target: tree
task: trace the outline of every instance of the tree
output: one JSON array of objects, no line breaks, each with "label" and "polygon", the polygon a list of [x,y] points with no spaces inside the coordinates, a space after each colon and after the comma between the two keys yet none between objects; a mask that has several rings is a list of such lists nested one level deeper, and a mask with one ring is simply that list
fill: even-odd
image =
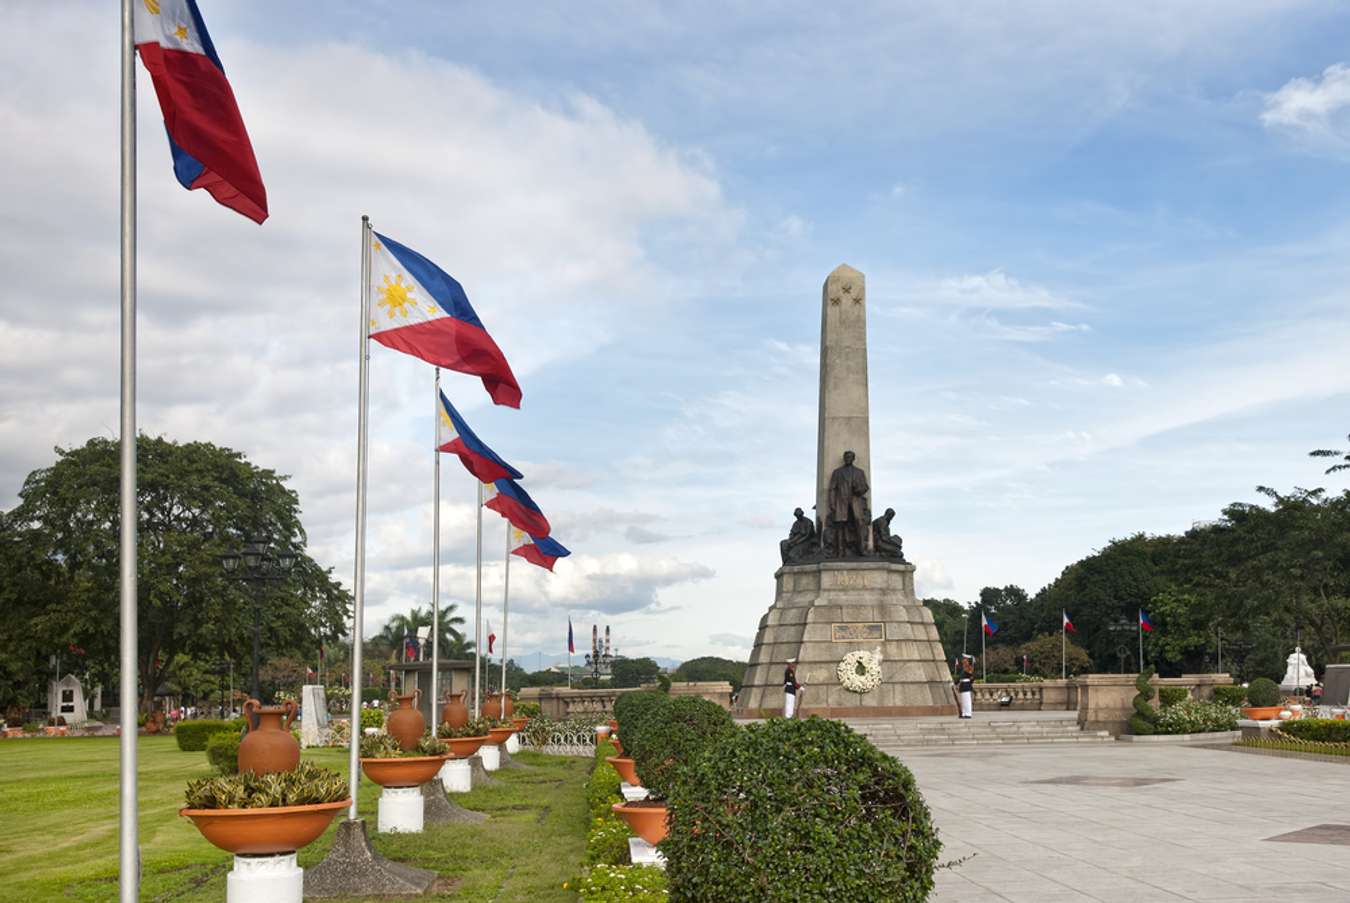
[{"label": "tree", "polygon": [[[1350,470],[1350,450],[1345,451],[1326,449],[1317,449],[1309,453],[1310,457],[1327,458],[1340,458],[1342,462],[1331,465],[1324,473],[1328,475],[1346,470]],[[1346,437],[1350,441],[1350,434]]]},{"label": "tree", "polygon": [[738,691],[742,684],[747,663],[711,656],[703,656],[685,661],[674,672],[673,679],[680,681],[726,681],[732,684],[733,691]]},{"label": "tree", "polygon": [[654,680],[661,671],[660,667],[653,659],[646,657],[632,659],[626,658],[620,658],[614,661],[611,666],[611,686],[623,688],[636,687]]},{"label": "tree", "polygon": [[1059,633],[1041,635],[1021,646],[1017,651],[1018,663],[1024,655],[1028,661],[1027,673],[1046,678],[1059,678],[1061,674],[1061,650],[1064,654],[1063,662],[1066,666],[1066,673],[1070,676],[1089,672],[1092,667],[1091,659],[1085,650],[1070,639],[1061,646],[1062,638]]},{"label": "tree", "polygon": [[[305,552],[306,537],[299,519],[299,500],[281,474],[252,465],[239,452],[202,442],[177,443],[163,438],[141,436],[138,443],[138,672],[142,709],[150,709],[155,691],[192,657],[248,659],[253,606],[259,603],[269,655],[316,648],[319,641],[340,636],[347,619],[351,596]],[[4,517],[0,572],[32,567],[22,583],[30,616],[25,622],[6,617],[0,625],[0,647],[50,652],[72,643],[86,649],[92,670],[116,675],[118,661],[119,443],[97,437],[77,449],[56,449],[57,461],[28,475],[19,493],[20,503]],[[255,588],[225,577],[219,557],[260,536],[297,557],[287,580]],[[30,683],[46,677],[40,668],[28,676]]]},{"label": "tree", "polygon": [[[950,599],[938,599],[931,598],[922,600],[922,604],[931,612],[944,650],[946,662],[955,662],[962,652],[969,651],[965,647],[970,613],[968,608],[960,603]],[[978,645],[978,633],[974,638]],[[976,628],[977,633],[979,629],[977,621]]]}]

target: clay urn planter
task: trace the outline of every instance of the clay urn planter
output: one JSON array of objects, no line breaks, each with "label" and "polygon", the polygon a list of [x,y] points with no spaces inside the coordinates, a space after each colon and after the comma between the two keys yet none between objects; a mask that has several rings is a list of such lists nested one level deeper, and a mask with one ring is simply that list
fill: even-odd
[{"label": "clay urn planter", "polygon": [[1275,706],[1251,707],[1244,707],[1240,709],[1245,718],[1258,721],[1271,720],[1277,720],[1284,706],[1277,705]]},{"label": "clay urn planter", "polygon": [[613,811],[620,816],[637,835],[652,845],[657,845],[667,836],[668,830],[666,806],[664,802],[646,800],[638,802],[617,803],[612,805]]},{"label": "clay urn planter", "polygon": [[636,771],[633,759],[628,757],[612,756],[605,758],[606,762],[612,765],[623,781],[635,787],[642,786]]},{"label": "clay urn planter", "polygon": [[527,717],[517,716],[510,719],[514,727],[517,732],[524,730],[530,719]]},{"label": "clay urn planter", "polygon": [[614,749],[617,757],[623,756],[623,747],[617,735],[610,735],[609,742]]},{"label": "clay urn planter", "polygon": [[485,716],[501,720],[510,720],[514,710],[514,702],[509,693],[504,696],[505,708],[503,712],[503,694],[491,694],[487,696],[483,706],[483,712]]},{"label": "clay urn planter", "polygon": [[440,738],[450,747],[450,758],[461,759],[471,757],[488,739],[488,735],[476,737],[448,738]]},{"label": "clay urn planter", "polygon": [[143,728],[147,734],[158,734],[162,729],[164,725],[164,715],[158,711],[148,716]]},{"label": "clay urn planter", "polygon": [[351,805],[351,799],[336,802],[284,807],[233,809],[180,809],[179,814],[192,820],[205,839],[222,850],[237,855],[271,855],[293,852],[309,844],[322,835],[336,815]]},{"label": "clay urn planter", "polygon": [[415,787],[434,779],[447,758],[447,756],[416,756],[392,758],[360,758],[363,772],[371,781],[383,787]]},{"label": "clay urn planter", "polygon": [[399,694],[391,690],[389,697],[390,701],[398,701],[399,707],[388,714],[385,728],[386,732],[397,741],[402,749],[406,751],[415,748],[426,730],[425,718],[416,706],[420,700],[420,688],[409,694]]},{"label": "clay urn planter", "polygon": [[486,743],[498,745],[505,743],[510,736],[516,732],[516,728],[509,726],[491,728]]},{"label": "clay urn planter", "polygon": [[246,720],[251,725],[253,716],[257,716],[258,726],[250,729],[240,744],[238,754],[238,764],[240,772],[251,771],[258,775],[293,771],[299,764],[301,756],[299,745],[290,732],[290,728],[296,717],[297,707],[293,700],[276,706],[263,706],[255,698],[244,702],[243,713]]},{"label": "clay urn planter", "polygon": [[609,719],[608,724],[612,733],[617,732],[619,728],[618,725],[617,720],[613,719]]},{"label": "clay urn planter", "polygon": [[461,692],[448,694],[447,700],[441,708],[440,719],[441,723],[448,723],[451,728],[457,729],[463,727],[469,719],[469,711],[465,699],[468,691],[459,691]]}]

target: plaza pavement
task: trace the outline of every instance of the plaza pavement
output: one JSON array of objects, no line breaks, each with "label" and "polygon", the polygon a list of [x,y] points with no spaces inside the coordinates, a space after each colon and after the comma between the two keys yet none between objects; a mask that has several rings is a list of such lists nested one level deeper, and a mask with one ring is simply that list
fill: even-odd
[{"label": "plaza pavement", "polygon": [[[932,903],[1059,903],[1063,901],[1187,901],[1335,903],[1350,901],[1350,826],[1336,843],[1271,842],[1269,838],[1321,825],[1350,825],[1350,763],[1315,762],[1212,749],[1109,743],[902,749],[894,754],[913,771],[942,833],[942,861],[971,857],[959,866],[939,872]],[[1172,779],[1150,785],[1135,780]],[[1039,783],[1067,779],[1073,783]]]}]

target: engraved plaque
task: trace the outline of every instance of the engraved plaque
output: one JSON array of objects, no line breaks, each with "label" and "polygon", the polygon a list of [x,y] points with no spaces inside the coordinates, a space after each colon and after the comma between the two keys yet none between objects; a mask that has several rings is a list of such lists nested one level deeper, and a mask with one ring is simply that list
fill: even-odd
[{"label": "engraved plaque", "polygon": [[840,588],[865,588],[866,585],[864,575],[860,573],[845,571],[835,573],[835,585]]},{"label": "engraved plaque", "polygon": [[885,630],[883,622],[855,622],[853,623],[835,623],[831,624],[832,634],[831,638],[832,642],[852,642],[885,641]]}]

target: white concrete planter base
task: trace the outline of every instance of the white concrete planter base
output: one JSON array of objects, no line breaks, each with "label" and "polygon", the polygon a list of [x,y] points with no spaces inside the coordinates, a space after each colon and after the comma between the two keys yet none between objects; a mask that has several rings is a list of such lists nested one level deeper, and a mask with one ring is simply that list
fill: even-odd
[{"label": "white concrete planter base", "polygon": [[1169,735],[1158,734],[1152,735],[1133,735],[1123,734],[1116,738],[1118,741],[1136,743],[1159,744],[1216,743],[1227,743],[1235,741],[1241,737],[1241,731],[1223,731],[1193,734]]},{"label": "white concrete planter base", "polygon": [[639,786],[635,786],[625,782],[621,782],[620,789],[622,795],[627,802],[635,802],[647,799],[649,792],[647,788]]},{"label": "white concrete planter base", "polygon": [[518,738],[518,734],[514,733],[509,736],[505,744],[505,749],[508,754],[515,754],[521,750],[520,742]]},{"label": "white concrete planter base", "polygon": [[383,833],[421,833],[424,825],[424,806],[420,787],[395,788],[386,786],[383,790],[378,803],[378,830]]},{"label": "white concrete planter base", "polygon": [[447,793],[466,793],[472,791],[472,769],[468,759],[454,759],[446,761],[438,775],[441,779]]},{"label": "white concrete planter base", "polygon": [[495,771],[500,768],[500,750],[498,746],[494,744],[485,744],[479,748],[478,753],[482,762],[484,769],[489,772]]},{"label": "white concrete planter base", "polygon": [[268,856],[235,856],[232,870],[227,875],[226,903],[303,903],[303,870],[298,866],[296,852]]},{"label": "white concrete planter base", "polygon": [[666,865],[665,857],[656,847],[638,836],[629,838],[630,859],[633,865],[653,865],[663,869]]}]

